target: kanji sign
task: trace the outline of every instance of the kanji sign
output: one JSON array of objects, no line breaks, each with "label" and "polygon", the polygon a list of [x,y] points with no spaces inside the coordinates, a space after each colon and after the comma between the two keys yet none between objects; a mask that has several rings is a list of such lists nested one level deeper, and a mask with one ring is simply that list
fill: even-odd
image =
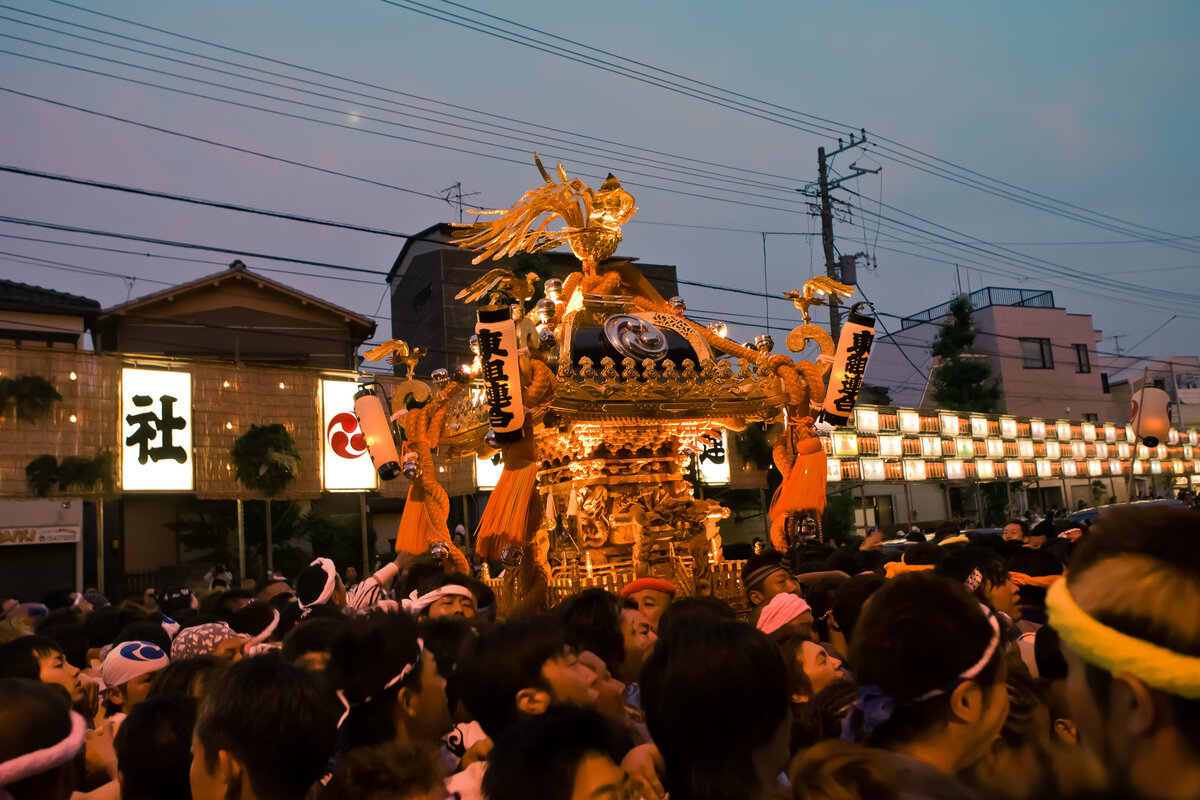
[{"label": "kanji sign", "polygon": [[191,374],[183,372],[126,368],[122,371],[121,390],[121,440],[122,488],[126,491],[189,491],[193,489],[192,441]]},{"label": "kanji sign", "polygon": [[723,430],[718,434],[714,434],[712,439],[706,441],[707,446],[697,454],[697,466],[700,479],[703,483],[710,485],[721,485],[728,484],[730,480],[730,469],[727,448],[727,433]]},{"label": "kanji sign", "polygon": [[322,448],[322,472],[324,489],[332,491],[347,490],[366,490],[375,488],[377,483],[375,468],[368,452],[366,439],[356,415],[354,397],[359,387],[355,381],[323,380],[321,386],[323,443]]},{"label": "kanji sign", "polygon": [[476,330],[485,385],[485,396],[490,408],[490,425],[500,441],[518,439],[525,420],[525,413],[520,392],[520,379],[515,326],[508,307],[485,306],[479,309]]},{"label": "kanji sign", "polygon": [[859,311],[860,307],[868,304],[859,303],[854,306],[841,330],[835,359],[824,403],[822,418],[831,424],[837,426],[846,424],[852,414],[857,397],[862,387],[865,371],[874,337],[874,318]]}]

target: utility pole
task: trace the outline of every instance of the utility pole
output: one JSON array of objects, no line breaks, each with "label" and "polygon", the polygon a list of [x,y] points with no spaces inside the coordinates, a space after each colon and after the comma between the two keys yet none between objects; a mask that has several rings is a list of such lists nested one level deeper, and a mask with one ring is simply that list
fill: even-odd
[{"label": "utility pole", "polygon": [[[865,174],[878,174],[882,168],[871,170],[861,168],[854,164],[850,165],[851,174],[832,181],[829,180],[827,160],[843,152],[863,145],[866,140],[865,129],[861,129],[859,140],[851,133],[848,146],[839,138],[839,149],[827,154],[823,146],[818,148],[818,181],[815,193],[820,202],[819,212],[821,220],[822,240],[827,276],[834,281],[842,282],[834,245],[832,203],[830,196],[830,190],[838,188],[844,181]],[[831,335],[836,343],[840,330],[840,321],[837,307],[832,301],[829,305]],[[815,195],[812,185],[799,190],[811,197]]]}]

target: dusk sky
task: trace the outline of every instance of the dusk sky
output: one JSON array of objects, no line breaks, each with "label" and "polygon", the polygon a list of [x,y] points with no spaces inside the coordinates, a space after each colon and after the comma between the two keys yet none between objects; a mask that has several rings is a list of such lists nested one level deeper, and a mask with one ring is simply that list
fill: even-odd
[{"label": "dusk sky", "polygon": [[[1058,306],[1092,316],[1105,337],[1098,349],[1157,357],[1200,354],[1200,59],[1200,5],[1190,2],[854,3],[661,1],[452,3],[435,0],[212,0],[190,3],[139,0],[0,2],[0,165],[405,233],[458,217],[441,192],[461,181],[467,207],[503,208],[539,182],[532,151],[594,186],[611,170],[637,199],[639,213],[627,226],[619,254],[677,266],[680,279],[779,295],[823,269],[818,222],[797,190],[816,179],[816,148],[866,128],[868,144],[834,159],[834,175],[848,175],[851,163],[882,172],[847,181],[836,196],[850,204],[834,227],[840,253],[868,252],[877,269],[860,271],[861,286],[893,331],[902,317],[985,285],[1052,290]],[[0,277],[93,297],[106,307],[220,270],[239,257],[255,271],[376,319],[379,342],[389,332],[384,278],[404,240],[0,172]],[[765,329],[764,305],[778,345],[800,314],[785,300],[682,286],[695,318],[725,320],[742,341]],[[18,224],[13,219],[260,254],[236,255]],[[368,270],[356,273],[263,258],[284,257]],[[175,135],[168,131],[268,155],[271,159]]]}]

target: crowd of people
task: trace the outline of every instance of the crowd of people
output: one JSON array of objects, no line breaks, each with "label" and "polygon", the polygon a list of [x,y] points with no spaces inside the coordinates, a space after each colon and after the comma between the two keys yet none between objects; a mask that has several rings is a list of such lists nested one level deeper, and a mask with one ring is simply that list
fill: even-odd
[{"label": "crowd of people", "polygon": [[737,609],[714,597],[685,597],[663,578],[638,578],[616,594],[595,587],[573,594],[541,614],[497,619],[494,593],[472,576],[450,574],[430,556],[401,557],[360,581],[321,557],[290,580],[276,574],[255,589],[221,587],[231,579],[215,568],[203,596],[176,585],[114,604],[96,593],[53,592],[38,602],[0,597],[0,799],[191,798],[399,800],[722,800],[958,798],[1200,798],[1200,512],[1179,508],[1113,509],[1084,531],[1032,530],[1016,520],[999,536],[946,534],[894,549],[835,550],[816,544],[752,555],[740,573],[746,603]]}]

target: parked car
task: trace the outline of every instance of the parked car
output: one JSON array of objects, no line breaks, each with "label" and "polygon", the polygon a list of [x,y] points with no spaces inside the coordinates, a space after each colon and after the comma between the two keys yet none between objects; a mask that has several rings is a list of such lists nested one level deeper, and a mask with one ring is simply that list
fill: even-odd
[{"label": "parked car", "polygon": [[1110,509],[1131,506],[1137,508],[1160,506],[1175,507],[1187,507],[1187,504],[1175,499],[1164,498],[1160,499],[1135,501],[1132,503],[1110,504],[1079,510],[1067,516],[1066,520],[1073,523],[1090,525]]}]

